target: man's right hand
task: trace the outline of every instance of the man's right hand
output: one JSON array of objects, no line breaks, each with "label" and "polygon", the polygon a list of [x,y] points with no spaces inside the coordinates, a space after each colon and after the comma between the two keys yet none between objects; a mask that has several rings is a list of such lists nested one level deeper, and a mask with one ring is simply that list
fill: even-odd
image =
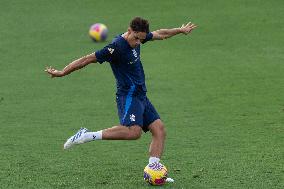
[{"label": "man's right hand", "polygon": [[46,67],[45,71],[46,73],[47,71],[48,75],[49,73],[52,78],[55,77],[60,77],[64,76],[63,72],[55,69],[49,66],[50,67]]}]

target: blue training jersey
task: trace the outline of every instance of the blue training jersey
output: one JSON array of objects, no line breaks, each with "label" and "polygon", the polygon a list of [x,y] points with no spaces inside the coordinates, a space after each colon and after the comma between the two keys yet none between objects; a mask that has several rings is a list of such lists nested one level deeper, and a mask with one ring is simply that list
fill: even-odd
[{"label": "blue training jersey", "polygon": [[[98,63],[108,62],[110,63],[113,73],[116,79],[117,91],[117,95],[145,95],[147,90],[145,83],[145,77],[143,67],[140,58],[140,44],[137,48],[132,48],[124,38],[120,34],[113,39],[113,41],[102,49],[95,52],[96,57]],[[143,44],[152,39],[153,35],[152,33],[148,33],[145,40],[141,42],[144,43]]]}]

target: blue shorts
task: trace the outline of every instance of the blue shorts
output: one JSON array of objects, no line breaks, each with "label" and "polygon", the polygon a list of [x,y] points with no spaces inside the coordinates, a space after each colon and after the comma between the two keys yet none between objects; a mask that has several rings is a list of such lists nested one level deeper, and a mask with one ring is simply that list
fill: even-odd
[{"label": "blue shorts", "polygon": [[151,123],[160,118],[157,112],[154,107],[146,96],[127,96],[117,95],[116,98],[117,105],[118,111],[118,115],[120,120],[120,124],[124,126],[131,126],[136,125],[140,126],[143,130],[144,132],[148,132],[148,127]]}]

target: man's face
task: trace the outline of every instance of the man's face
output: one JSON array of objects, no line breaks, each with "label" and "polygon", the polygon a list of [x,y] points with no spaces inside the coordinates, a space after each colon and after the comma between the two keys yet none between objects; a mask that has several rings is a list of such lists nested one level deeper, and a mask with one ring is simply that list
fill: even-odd
[{"label": "man's face", "polygon": [[141,44],[141,43],[146,37],[146,32],[138,32],[134,31],[130,28],[129,30],[128,28],[128,38],[127,40],[129,44],[132,48],[136,48],[137,46]]}]

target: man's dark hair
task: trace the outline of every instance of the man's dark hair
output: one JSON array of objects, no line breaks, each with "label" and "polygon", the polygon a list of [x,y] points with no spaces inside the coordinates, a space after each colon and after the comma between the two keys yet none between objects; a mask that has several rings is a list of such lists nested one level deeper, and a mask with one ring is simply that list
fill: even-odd
[{"label": "man's dark hair", "polygon": [[149,24],[148,20],[144,19],[140,17],[136,17],[132,19],[130,23],[130,26],[133,31],[138,32],[144,32],[149,33]]}]

